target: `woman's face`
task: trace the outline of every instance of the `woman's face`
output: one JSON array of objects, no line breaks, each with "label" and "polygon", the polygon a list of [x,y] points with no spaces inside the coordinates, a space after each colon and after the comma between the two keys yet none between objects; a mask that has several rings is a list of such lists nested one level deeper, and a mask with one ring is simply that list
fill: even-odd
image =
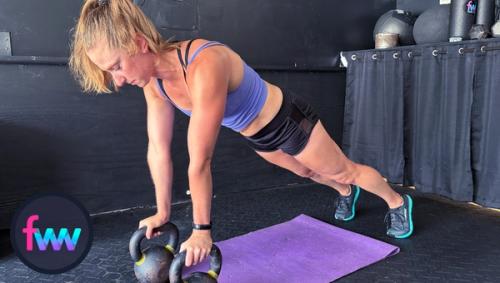
[{"label": "woman's face", "polygon": [[110,73],[116,86],[120,87],[126,84],[135,85],[139,87],[143,87],[148,84],[154,72],[154,57],[147,46],[147,45],[143,37],[136,39],[137,48],[138,52],[133,55],[129,55],[125,50],[119,49],[109,49],[103,40],[97,42],[94,47],[87,51],[87,55],[93,63],[97,65],[102,70]]}]

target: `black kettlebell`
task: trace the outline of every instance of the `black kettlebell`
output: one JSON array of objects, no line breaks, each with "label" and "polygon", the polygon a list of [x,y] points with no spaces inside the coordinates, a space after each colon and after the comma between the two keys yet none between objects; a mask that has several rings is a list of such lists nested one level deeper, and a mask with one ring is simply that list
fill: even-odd
[{"label": "black kettlebell", "polygon": [[186,278],[182,279],[182,269],[185,264],[186,252],[179,253],[174,259],[170,267],[169,275],[170,283],[181,283],[185,282],[190,283],[217,283],[217,279],[220,273],[221,268],[222,264],[222,255],[218,247],[213,244],[210,254],[210,269],[207,273],[203,272],[195,272],[191,274]]},{"label": "black kettlebell", "polygon": [[134,232],[129,243],[129,248],[130,254],[135,263],[134,268],[135,274],[140,283],[163,283],[168,282],[169,269],[178,247],[179,232],[176,226],[172,223],[169,222],[159,227],[154,229],[154,232],[162,232],[166,235],[168,240],[166,246],[157,245],[153,245],[141,251],[141,241],[146,237],[146,226],[144,226]]}]

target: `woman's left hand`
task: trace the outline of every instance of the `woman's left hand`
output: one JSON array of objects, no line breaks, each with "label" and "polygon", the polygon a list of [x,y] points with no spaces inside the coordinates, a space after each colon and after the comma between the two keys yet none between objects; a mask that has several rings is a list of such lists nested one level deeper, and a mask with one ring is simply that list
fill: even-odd
[{"label": "woman's left hand", "polygon": [[188,266],[195,265],[199,263],[205,259],[209,254],[211,250],[212,245],[212,241],[211,234],[210,230],[193,230],[192,234],[186,241],[182,243],[180,248],[180,252],[186,250],[186,256],[185,265]]}]

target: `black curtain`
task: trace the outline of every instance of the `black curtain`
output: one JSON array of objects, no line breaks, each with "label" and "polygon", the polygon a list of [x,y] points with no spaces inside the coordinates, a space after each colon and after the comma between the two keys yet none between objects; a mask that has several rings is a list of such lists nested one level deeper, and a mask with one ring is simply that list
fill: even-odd
[{"label": "black curtain", "polygon": [[500,155],[499,151],[500,133],[500,101],[495,91],[499,89],[500,67],[499,53],[500,39],[402,47],[392,49],[343,52],[344,64],[347,68],[347,75],[343,149],[348,156],[355,161],[375,167],[391,182],[415,185],[418,191],[436,193],[459,201],[473,201],[490,207],[500,207]]},{"label": "black curtain", "polygon": [[495,44],[482,45],[482,51],[476,52],[475,61],[474,99],[472,105],[471,143],[472,153],[472,170],[475,187],[474,194],[474,199],[477,203],[488,206],[500,208],[500,95],[500,41]]},{"label": "black curtain", "polygon": [[366,52],[349,55],[350,64],[347,70],[346,83],[346,91],[342,148],[348,157],[358,163],[370,165],[376,168],[390,181],[396,183],[401,183],[403,179],[404,160],[403,153],[403,65],[398,63],[390,55],[379,52]]},{"label": "black curtain", "polygon": [[411,82],[407,87],[406,104],[407,108],[412,115],[405,120],[407,140],[411,146],[406,147],[408,160],[411,164],[407,171],[410,177],[405,180],[407,184],[413,184],[424,192],[432,192],[441,194],[457,200],[468,201],[472,200],[472,179],[470,155],[470,112],[472,101],[472,88],[474,73],[474,63],[473,56],[466,52],[462,54],[458,53],[459,46],[449,46],[445,48],[426,47],[412,52],[414,60],[406,60],[410,65],[408,74]]}]

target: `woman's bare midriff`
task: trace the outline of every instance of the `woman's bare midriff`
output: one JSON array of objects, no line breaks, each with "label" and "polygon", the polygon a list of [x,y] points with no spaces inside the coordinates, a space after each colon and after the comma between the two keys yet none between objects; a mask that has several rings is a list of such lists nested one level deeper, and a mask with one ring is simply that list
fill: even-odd
[{"label": "woman's bare midriff", "polygon": [[262,109],[255,119],[243,130],[239,132],[244,136],[251,136],[255,134],[261,130],[265,126],[277,115],[281,106],[283,98],[282,92],[279,87],[273,85],[269,83],[265,82],[267,87],[268,95]]}]

